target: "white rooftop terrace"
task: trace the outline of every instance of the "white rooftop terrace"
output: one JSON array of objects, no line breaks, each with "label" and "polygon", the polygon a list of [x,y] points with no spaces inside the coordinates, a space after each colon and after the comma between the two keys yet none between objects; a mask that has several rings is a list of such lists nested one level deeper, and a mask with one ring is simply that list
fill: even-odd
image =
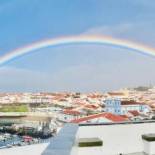
[{"label": "white rooftop terrace", "polygon": [[0,149],[0,155],[41,155],[44,150],[46,149],[49,144],[47,143],[44,143],[40,144],[29,145],[25,146],[17,147],[10,148]]},{"label": "white rooftop terrace", "polygon": [[[131,123],[111,124],[103,124],[87,125],[85,124],[80,126],[77,132],[76,137],[75,144],[72,149],[71,155],[84,155],[88,154],[95,155],[118,155],[122,153],[122,155],[126,154],[141,155],[144,149],[142,137],[143,134],[154,133],[155,133],[155,122],[146,122],[144,123],[141,122],[137,123]],[[78,139],[83,138],[100,138],[103,142],[103,146],[99,147],[78,147],[77,143]]]},{"label": "white rooftop terrace", "polygon": [[[7,149],[1,149],[0,151],[0,155],[12,155],[16,154],[16,155],[20,154],[25,155],[27,154],[32,155],[90,155],[88,154],[95,155],[121,155],[119,154],[126,155],[144,155],[143,150],[144,152],[144,144],[142,139],[142,135],[145,134],[151,133],[155,133],[155,121],[148,121],[144,122],[136,122],[128,123],[130,122],[121,123],[91,124],[82,124],[78,126],[79,125],[70,124],[65,126],[60,132],[57,137],[53,138],[50,143],[32,145],[20,147]],[[103,144],[102,146],[94,147],[80,147],[78,146],[78,142],[80,138],[98,138],[102,140]]]}]

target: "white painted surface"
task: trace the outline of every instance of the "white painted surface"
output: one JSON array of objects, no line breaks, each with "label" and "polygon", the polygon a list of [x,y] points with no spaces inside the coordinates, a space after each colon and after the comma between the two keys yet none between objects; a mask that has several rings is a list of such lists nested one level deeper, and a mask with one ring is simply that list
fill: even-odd
[{"label": "white painted surface", "polygon": [[41,153],[45,150],[48,145],[48,143],[44,143],[40,144],[28,145],[26,146],[16,147],[4,149],[0,149],[0,155],[41,155]]},{"label": "white painted surface", "polygon": [[[103,146],[101,147],[92,147],[80,148],[78,147],[76,142],[72,149],[71,154],[72,155],[119,155],[119,153],[125,154],[130,153],[139,152],[143,152],[145,148],[143,144],[144,144],[142,139],[141,136],[142,134],[155,133],[155,123],[143,123],[141,124],[127,124],[107,125],[87,126],[79,127],[76,137],[77,138],[82,138],[97,137],[103,140]],[[41,155],[48,145],[48,143],[43,144],[30,145],[26,146],[7,149],[1,149],[0,151],[0,155]],[[151,151],[155,151],[155,146],[154,143],[151,147]]]},{"label": "white painted surface", "polygon": [[143,144],[144,152],[148,154],[150,150],[150,146],[147,141],[143,140]]},{"label": "white painted surface", "polygon": [[[77,138],[82,138],[97,137],[102,139],[103,141],[103,146],[101,147],[95,148],[91,147],[82,148],[76,147],[78,154],[79,155],[84,155],[88,154],[95,155],[117,155],[120,153],[126,153],[124,154],[138,152],[143,152],[144,148],[143,143],[141,136],[143,134],[151,133],[155,133],[155,123],[144,123],[140,124],[128,124],[110,125],[90,126],[80,126],[77,134]],[[155,151],[155,147],[152,147],[153,151]]]},{"label": "white painted surface", "polygon": [[155,142],[150,142],[143,140],[144,148],[144,152],[148,154],[149,155],[155,155]]}]

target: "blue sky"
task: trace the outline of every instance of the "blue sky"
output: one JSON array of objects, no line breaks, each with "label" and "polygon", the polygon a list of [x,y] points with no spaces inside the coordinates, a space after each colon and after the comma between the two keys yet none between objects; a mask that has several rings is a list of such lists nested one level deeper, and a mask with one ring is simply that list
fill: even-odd
[{"label": "blue sky", "polygon": [[[145,44],[154,48],[155,36],[154,30],[155,24],[155,15],[154,11],[155,7],[155,0],[148,0],[119,0],[49,0],[0,0],[0,56],[7,53],[12,50],[40,40],[64,36],[84,34],[100,34],[107,35],[123,39],[127,39],[135,42]],[[4,66],[0,68],[0,91],[83,91],[105,91],[114,89],[118,89],[122,87],[129,87],[141,85],[155,84],[155,74],[153,69],[155,66],[155,59],[135,52],[130,50],[124,50],[117,48],[109,47],[102,45],[75,44],[57,47],[48,47],[23,56],[15,60],[11,61]]]}]

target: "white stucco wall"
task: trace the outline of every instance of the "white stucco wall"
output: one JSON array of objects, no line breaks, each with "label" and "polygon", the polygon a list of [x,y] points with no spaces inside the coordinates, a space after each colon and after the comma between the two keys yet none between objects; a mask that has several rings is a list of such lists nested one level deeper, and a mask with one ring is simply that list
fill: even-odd
[{"label": "white stucco wall", "polygon": [[109,125],[89,126],[80,126],[76,136],[78,137],[76,138],[82,138],[97,137],[102,139],[103,141],[103,147],[97,148],[81,148],[77,147],[78,153],[78,155],[85,155],[90,153],[92,155],[115,155],[121,153],[126,153],[141,152],[144,150],[143,143],[141,136],[143,134],[151,133],[155,133],[155,123],[143,123],[141,124],[133,124],[113,125]]},{"label": "white stucco wall", "polygon": [[0,155],[41,155],[48,145],[48,143],[44,143],[40,144],[28,145],[27,146],[15,147],[12,148],[0,149]]}]

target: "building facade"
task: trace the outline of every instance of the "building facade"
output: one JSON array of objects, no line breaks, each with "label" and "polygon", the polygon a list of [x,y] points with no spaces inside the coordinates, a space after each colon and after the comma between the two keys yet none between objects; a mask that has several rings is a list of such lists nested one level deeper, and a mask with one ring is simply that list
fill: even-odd
[{"label": "building facade", "polygon": [[115,114],[122,115],[126,114],[130,111],[138,111],[138,112],[146,114],[147,113],[151,111],[150,107],[147,105],[143,103],[139,103],[135,101],[122,101],[119,99],[108,99],[104,101],[105,107],[104,111],[105,110],[107,112],[109,112]]}]

